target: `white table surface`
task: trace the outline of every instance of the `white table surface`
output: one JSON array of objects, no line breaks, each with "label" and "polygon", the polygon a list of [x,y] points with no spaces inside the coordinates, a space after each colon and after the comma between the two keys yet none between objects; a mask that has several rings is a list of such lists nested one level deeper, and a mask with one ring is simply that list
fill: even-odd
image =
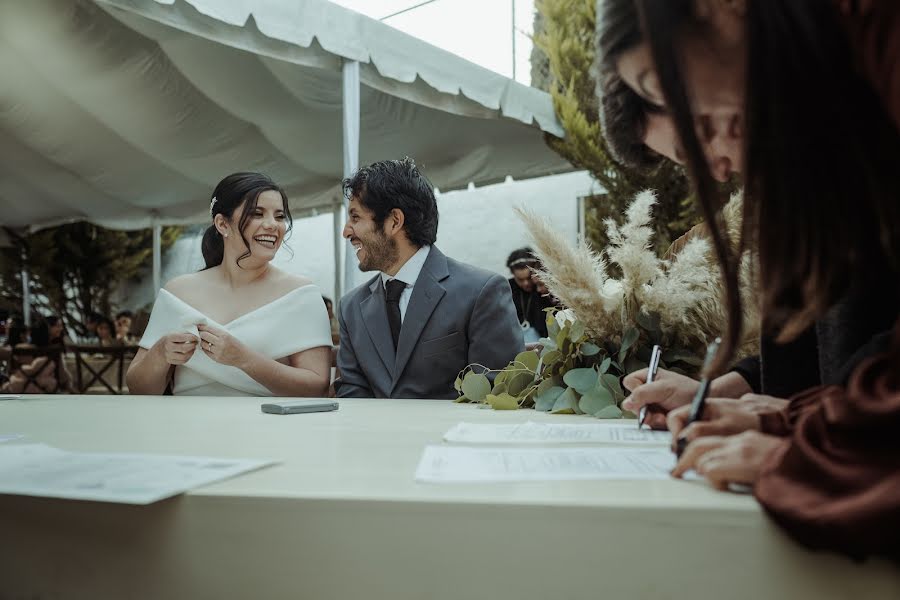
[{"label": "white table surface", "polygon": [[413,478],[424,445],[441,442],[442,433],[458,422],[493,423],[540,421],[587,423],[586,417],[551,415],[530,411],[495,411],[437,400],[342,400],[338,412],[280,416],[260,413],[258,398],[99,396],[35,396],[0,402],[0,434],[26,434],[20,442],[43,442],[68,450],[103,452],[141,452],[281,460],[280,464],[193,491],[188,494],[145,507],[0,495],[0,597],[121,598],[511,598],[754,598],[900,598],[900,569],[878,560],[859,565],[841,557],[806,551],[788,539],[766,518],[751,496],[715,492],[703,483],[672,480],[423,485]]}]

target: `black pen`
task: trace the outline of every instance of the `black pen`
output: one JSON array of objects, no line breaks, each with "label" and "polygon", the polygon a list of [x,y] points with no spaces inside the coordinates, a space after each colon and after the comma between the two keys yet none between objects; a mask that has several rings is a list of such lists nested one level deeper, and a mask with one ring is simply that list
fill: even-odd
[{"label": "black pen", "polygon": [[[685,427],[696,421],[701,419],[705,408],[705,403],[712,380],[709,373],[709,370],[716,355],[722,339],[717,337],[708,346],[706,355],[702,369],[702,375],[699,386],[692,402],[687,423]],[[677,439],[676,446],[676,456],[680,457],[684,451],[688,443],[687,439],[682,435]]]},{"label": "black pen", "polygon": [[[648,367],[648,373],[645,383],[652,383],[654,380],[657,373],[660,361],[661,351],[661,347],[658,345],[654,345],[651,352],[650,361]],[[639,410],[638,421],[638,430],[642,429],[648,410],[648,405],[644,404]]]}]

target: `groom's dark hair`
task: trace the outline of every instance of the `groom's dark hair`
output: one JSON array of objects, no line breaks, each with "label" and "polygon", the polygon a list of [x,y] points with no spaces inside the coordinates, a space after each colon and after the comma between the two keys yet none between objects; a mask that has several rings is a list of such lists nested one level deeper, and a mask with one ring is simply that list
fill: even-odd
[{"label": "groom's dark hair", "polygon": [[388,160],[376,162],[360,168],[352,177],[343,180],[342,185],[346,199],[355,198],[365,207],[373,212],[375,221],[383,224],[393,209],[398,209],[403,212],[405,219],[404,229],[410,242],[417,247],[433,244],[436,239],[438,224],[438,211],[432,184],[421,173],[413,160],[407,157],[401,160]]}]

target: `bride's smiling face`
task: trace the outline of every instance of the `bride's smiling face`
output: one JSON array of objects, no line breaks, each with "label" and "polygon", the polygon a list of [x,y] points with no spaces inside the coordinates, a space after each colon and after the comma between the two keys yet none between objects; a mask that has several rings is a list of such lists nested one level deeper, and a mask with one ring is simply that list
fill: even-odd
[{"label": "bride's smiling face", "polygon": [[[256,207],[252,209],[242,230],[240,236],[228,236],[236,238],[232,240],[225,240],[236,244],[240,254],[245,251],[244,245],[246,241],[246,249],[250,250],[253,258],[269,261],[275,256],[283,241],[287,228],[287,221],[282,197],[279,192],[272,190],[267,190],[258,195]],[[237,230],[244,211],[243,203],[234,212],[233,230]]]}]

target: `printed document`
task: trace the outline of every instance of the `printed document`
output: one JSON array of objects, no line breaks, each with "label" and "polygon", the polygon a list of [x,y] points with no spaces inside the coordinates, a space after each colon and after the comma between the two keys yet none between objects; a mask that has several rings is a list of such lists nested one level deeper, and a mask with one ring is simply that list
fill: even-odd
[{"label": "printed document", "polygon": [[229,478],[239,474],[273,464],[273,461],[202,457],[137,454],[112,454],[69,452],[42,444],[2,444],[0,448],[0,493],[133,504],[147,504],[182,493],[191,489]]},{"label": "printed document", "polygon": [[443,439],[448,442],[476,444],[625,444],[660,446],[668,446],[671,442],[671,434],[666,431],[657,431],[646,429],[638,429],[635,423],[630,421],[628,425],[620,423],[595,423],[573,424],[527,422],[523,424],[477,424],[461,422],[448,430]]},{"label": "printed document", "polygon": [[426,446],[416,472],[416,480],[422,482],[496,482],[572,480],[660,480],[670,478],[669,472],[674,466],[676,457],[666,448],[583,447],[531,448],[450,446]]}]

